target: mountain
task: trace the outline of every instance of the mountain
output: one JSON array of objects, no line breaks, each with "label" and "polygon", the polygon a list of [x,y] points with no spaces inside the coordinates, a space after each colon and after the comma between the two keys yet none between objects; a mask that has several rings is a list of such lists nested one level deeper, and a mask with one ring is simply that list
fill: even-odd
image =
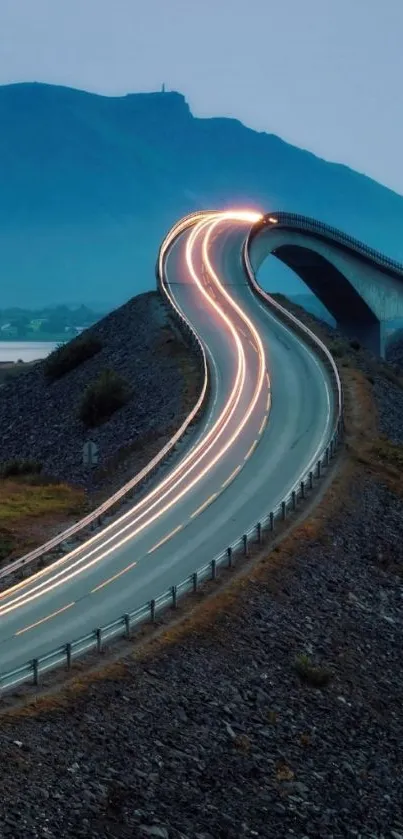
[{"label": "mountain", "polygon": [[[329,163],[270,134],[250,130],[235,119],[195,119],[181,93],[129,94],[118,98],[100,96],[73,89],[35,83],[0,86],[0,309],[16,305],[28,307],[97,300],[103,308],[117,305],[135,294],[154,287],[154,268],[158,246],[166,230],[181,215],[197,208],[247,204],[264,210],[281,209],[309,214],[340,228],[396,258],[403,259],[403,197],[342,165]],[[299,290],[292,277],[280,273],[278,282],[283,292]]]}]

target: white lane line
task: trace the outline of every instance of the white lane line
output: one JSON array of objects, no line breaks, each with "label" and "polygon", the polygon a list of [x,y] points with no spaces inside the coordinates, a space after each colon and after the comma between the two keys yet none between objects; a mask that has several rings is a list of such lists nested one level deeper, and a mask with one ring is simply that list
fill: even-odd
[{"label": "white lane line", "polygon": [[258,439],[256,439],[252,444],[250,448],[244,458],[245,461],[249,459],[249,458],[252,454],[258,442]]},{"label": "white lane line", "polygon": [[147,553],[150,554],[156,550],[164,544],[183,528],[183,524],[181,524],[174,529],[149,550]]},{"label": "white lane line", "polygon": [[137,565],[137,560],[136,560],[112,576],[95,587],[89,592],[92,594],[104,588],[108,584],[113,582],[127,572]]},{"label": "white lane line", "polygon": [[196,517],[204,510],[214,501],[218,494],[216,491],[191,514],[190,519],[192,519]]},{"label": "white lane line", "polygon": [[48,615],[25,627],[15,632],[15,636],[18,636],[30,630],[35,628],[51,619],[64,612],[68,609],[75,605],[75,600]]}]

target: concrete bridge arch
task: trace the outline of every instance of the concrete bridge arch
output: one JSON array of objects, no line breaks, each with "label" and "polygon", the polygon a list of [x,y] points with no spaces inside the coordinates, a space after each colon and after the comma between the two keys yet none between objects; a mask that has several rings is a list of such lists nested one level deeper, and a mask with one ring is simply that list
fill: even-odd
[{"label": "concrete bridge arch", "polygon": [[340,232],[304,217],[278,213],[267,216],[252,229],[248,243],[249,257],[255,276],[267,256],[273,255],[294,271],[312,291],[334,317],[339,329],[348,336],[357,338],[361,344],[382,357],[385,350],[385,323],[392,318],[403,317],[403,266],[370,249]]}]

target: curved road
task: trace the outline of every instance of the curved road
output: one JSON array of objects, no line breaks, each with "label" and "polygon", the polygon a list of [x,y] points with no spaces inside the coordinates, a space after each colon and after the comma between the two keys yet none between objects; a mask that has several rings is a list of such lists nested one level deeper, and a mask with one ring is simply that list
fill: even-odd
[{"label": "curved road", "polygon": [[242,245],[253,217],[247,213],[244,220],[228,213],[204,217],[176,239],[166,257],[165,280],[168,293],[196,330],[205,348],[210,370],[210,399],[206,415],[189,450],[157,482],[152,489],[125,514],[55,564],[0,594],[0,673],[5,673],[142,605],[181,580],[221,552],[282,501],[302,475],[313,466],[332,431],[334,419],[333,393],[329,376],[316,355],[262,305],[248,285],[242,265]]}]

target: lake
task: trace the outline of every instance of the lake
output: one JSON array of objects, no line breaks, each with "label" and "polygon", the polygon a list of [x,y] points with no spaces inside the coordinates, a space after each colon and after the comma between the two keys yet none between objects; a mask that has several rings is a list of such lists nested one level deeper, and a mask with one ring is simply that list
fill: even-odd
[{"label": "lake", "polygon": [[21,360],[25,362],[29,362],[44,358],[58,345],[51,342],[22,342],[0,341],[0,362],[14,362]]}]

